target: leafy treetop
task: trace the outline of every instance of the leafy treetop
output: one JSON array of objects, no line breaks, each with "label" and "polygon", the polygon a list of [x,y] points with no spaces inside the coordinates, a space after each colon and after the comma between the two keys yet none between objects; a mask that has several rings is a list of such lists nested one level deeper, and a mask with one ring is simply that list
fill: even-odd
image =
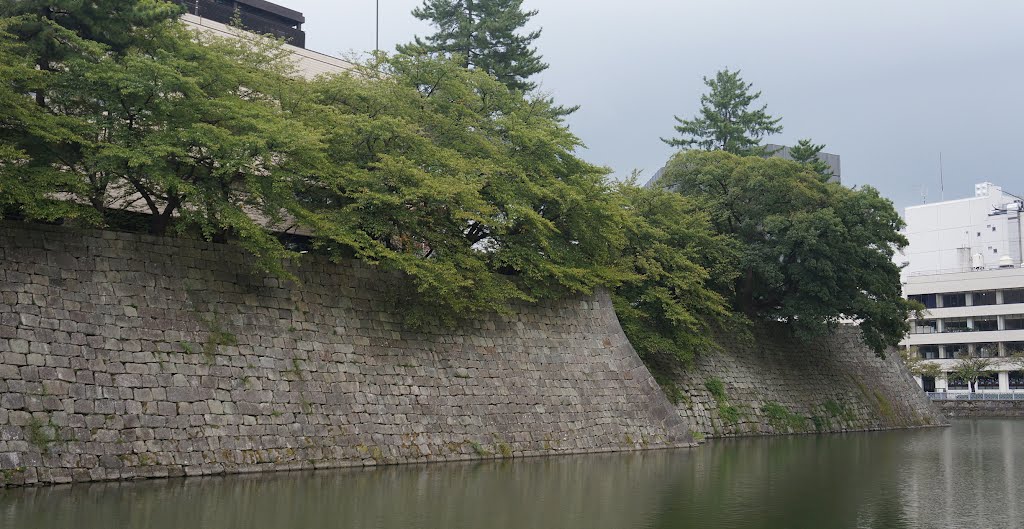
[{"label": "leafy treetop", "polygon": [[764,136],[781,132],[780,118],[773,118],[767,112],[767,106],[763,105],[759,108],[750,108],[762,92],[751,92],[752,84],[743,82],[739,72],[726,69],[718,72],[713,79],[703,78],[710,92],[701,96],[701,108],[697,117],[690,119],[675,118],[679,124],[673,128],[681,135],[676,138],[662,139],[667,145],[705,150],[720,150],[739,155],[762,155],[766,153],[760,142]]},{"label": "leafy treetop", "polygon": [[537,86],[527,78],[548,68],[532,44],[541,35],[541,30],[522,32],[522,28],[537,14],[537,10],[523,11],[522,0],[424,0],[423,5],[414,9],[413,14],[418,19],[428,21],[437,28],[437,32],[425,38],[416,37],[413,43],[399,46],[399,51],[406,54],[437,53],[456,58],[464,67],[480,69],[492,75],[511,89],[530,91]]},{"label": "leafy treetop", "polygon": [[834,176],[830,166],[819,158],[819,154],[825,148],[825,144],[815,144],[809,139],[800,139],[798,143],[789,149],[789,154],[792,159],[797,162],[805,165],[820,175],[823,180],[827,181]]},{"label": "leafy treetop", "polygon": [[743,157],[721,151],[709,152],[690,151],[677,154],[670,162],[661,181],[665,186],[695,199],[706,208],[717,231],[735,238],[740,246],[739,273],[735,285],[734,307],[751,317],[789,322],[800,335],[817,335],[845,318],[858,321],[866,342],[881,354],[885,347],[896,344],[907,332],[907,314],[916,307],[902,297],[898,266],[892,262],[893,252],[908,243],[898,230],[904,225],[890,201],[881,197],[875,188],[865,187],[855,190],[822,181],[817,174],[801,164],[778,158]]}]

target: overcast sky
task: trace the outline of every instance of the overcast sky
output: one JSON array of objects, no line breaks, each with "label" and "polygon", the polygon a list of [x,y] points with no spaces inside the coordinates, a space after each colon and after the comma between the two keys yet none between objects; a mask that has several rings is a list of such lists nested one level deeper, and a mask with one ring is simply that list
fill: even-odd
[{"label": "overcast sky", "polygon": [[[534,78],[560,103],[582,105],[569,121],[574,131],[587,145],[584,158],[611,168],[619,178],[638,168],[648,178],[675,151],[658,140],[673,133],[673,115],[693,117],[705,88],[701,79],[723,68],[741,69],[745,80],[754,84],[771,114],[783,117],[784,132],[769,142],[789,144],[807,136],[841,156],[844,184],[876,186],[900,208],[921,203],[923,188],[929,202],[940,200],[939,156],[942,152],[946,199],[971,196],[974,182],[989,180],[1017,194],[1024,193],[1024,155],[1024,0],[864,0],[833,2],[802,0],[626,0],[526,0],[524,7],[541,11],[531,23],[544,31],[536,46],[551,68]],[[373,50],[375,0],[275,0],[306,15],[307,48],[334,55]],[[386,51],[432,29],[409,14],[422,0],[380,0],[380,47]]]}]

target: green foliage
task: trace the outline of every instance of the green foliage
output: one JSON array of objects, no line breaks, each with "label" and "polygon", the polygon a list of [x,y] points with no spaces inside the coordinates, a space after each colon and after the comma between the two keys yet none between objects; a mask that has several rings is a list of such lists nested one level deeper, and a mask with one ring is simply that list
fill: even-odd
[{"label": "green foliage", "polygon": [[400,52],[408,54],[435,53],[454,58],[465,68],[479,69],[493,76],[511,89],[530,92],[536,85],[526,79],[548,68],[532,45],[541,33],[540,29],[523,33],[522,29],[538,11],[523,11],[522,0],[424,0],[423,5],[414,9],[412,13],[418,19],[429,22],[438,31],[424,39],[416,36],[413,43],[398,47]]},{"label": "green foliage", "polygon": [[690,119],[675,118],[678,123],[675,128],[681,137],[661,140],[669,145],[687,148],[696,148],[708,151],[720,150],[739,155],[761,155],[766,153],[760,142],[764,136],[781,132],[780,119],[768,116],[766,104],[752,110],[751,105],[761,96],[760,92],[751,92],[752,84],[743,82],[739,72],[726,69],[718,72],[714,79],[704,78],[704,82],[711,91],[701,96],[701,108],[697,117]]},{"label": "green foliage", "polygon": [[955,366],[949,373],[949,377],[966,381],[969,385],[972,392],[976,390],[978,378],[992,373],[996,362],[993,358],[967,356],[959,360]]},{"label": "green foliage", "polygon": [[[255,255],[262,268],[282,273],[280,258],[290,255],[261,225],[278,223],[295,198],[288,190],[290,182],[315,172],[321,151],[316,134],[292,119],[286,108],[286,68],[267,49],[231,39],[200,41],[178,21],[168,20],[179,8],[160,3],[170,11],[150,10],[152,2],[105,2],[112,10],[101,15],[91,12],[96,5],[76,3],[57,19],[68,22],[70,29],[47,17],[48,9],[4,21],[8,26],[48,28],[64,48],[57,56],[51,45],[24,46],[8,36],[0,40],[0,53],[27,52],[32,63],[44,64],[32,86],[13,86],[15,94],[36,94],[34,118],[19,125],[28,131],[14,147],[25,154],[15,179],[26,184],[55,182],[42,188],[44,198],[60,193],[63,204],[88,205],[94,210],[88,215],[70,212],[97,224],[105,224],[111,208],[147,212],[150,233],[163,234],[173,226],[179,231],[192,231],[213,239],[235,241]],[[31,218],[55,217],[56,213],[38,205],[38,196],[20,200],[19,208]],[[49,125],[31,128],[38,121]],[[10,158],[10,146],[3,151]]]},{"label": "green foliage", "polygon": [[698,200],[711,214],[711,221],[719,233],[734,237],[740,246],[739,275],[735,287],[734,306],[745,314],[769,321],[786,321],[801,336],[816,336],[836,325],[842,317],[858,320],[865,342],[880,355],[886,347],[896,344],[907,332],[907,315],[915,306],[902,297],[898,266],[891,262],[894,252],[908,243],[898,231],[904,224],[889,200],[882,198],[875,189],[867,186],[855,190],[821,181],[817,174],[797,163],[777,158],[742,157],[724,152],[681,152],[671,160],[661,181],[665,186]]},{"label": "green foliage", "polygon": [[604,176],[605,170],[583,162],[573,154],[580,141],[550,114],[547,102],[526,99],[482,72],[466,70],[453,63],[418,57],[399,56],[369,64],[353,73],[320,80],[311,85],[310,103],[304,114],[311,127],[322,132],[328,160],[318,178],[297,185],[297,219],[312,231],[321,249],[337,257],[351,256],[406,275],[414,289],[392,293],[413,324],[505,308],[509,302],[557,297],[617,283],[624,275],[619,258],[625,242],[623,212]]},{"label": "green foliage", "polygon": [[678,194],[658,189],[640,188],[629,181],[616,188],[628,214],[626,228],[627,243],[623,251],[623,262],[630,265],[630,273],[614,291],[613,302],[621,324],[631,343],[641,356],[659,352],[670,353],[687,363],[699,351],[715,348],[711,336],[729,323],[732,317],[726,295],[732,288],[738,256],[735,244],[728,237],[715,233],[705,212],[693,201]]},{"label": "green foliage", "polygon": [[912,375],[922,377],[926,376],[937,377],[942,375],[942,370],[940,366],[934,362],[929,361],[920,357],[917,351],[906,349],[900,349],[901,359]]},{"label": "green foliage", "polygon": [[821,160],[818,156],[821,151],[825,148],[824,144],[815,145],[810,139],[800,139],[798,143],[789,149],[789,155],[793,160],[806,166],[818,174],[823,181],[827,181],[834,176],[828,163]]},{"label": "green foliage", "polygon": [[721,404],[718,409],[719,415],[722,420],[725,424],[732,425],[738,424],[742,416],[742,415],[738,407],[728,404]]},{"label": "green foliage", "polygon": [[790,411],[784,406],[776,402],[770,401],[764,404],[761,409],[767,418],[769,423],[775,430],[780,432],[789,431],[804,431],[806,428],[806,419],[803,417]]},{"label": "green foliage", "polygon": [[823,408],[830,417],[840,419],[849,423],[855,420],[856,417],[852,410],[843,404],[833,400],[828,400],[823,403]]},{"label": "green foliage", "polygon": [[895,415],[890,401],[876,389],[874,396],[878,404],[879,412],[881,416],[890,420],[894,419]]},{"label": "green foliage", "polygon": [[475,441],[470,440],[466,442],[468,442],[476,454],[480,457],[487,457],[494,454],[492,452],[483,447],[480,443]]},{"label": "green foliage", "polygon": [[710,378],[705,382],[705,386],[708,391],[716,401],[723,401],[726,397],[725,389],[723,382],[717,378]]},{"label": "green foliage", "polygon": [[25,427],[25,433],[27,441],[42,453],[47,455],[50,451],[50,447],[58,440],[54,426],[50,423],[45,423],[37,417],[33,416]]}]

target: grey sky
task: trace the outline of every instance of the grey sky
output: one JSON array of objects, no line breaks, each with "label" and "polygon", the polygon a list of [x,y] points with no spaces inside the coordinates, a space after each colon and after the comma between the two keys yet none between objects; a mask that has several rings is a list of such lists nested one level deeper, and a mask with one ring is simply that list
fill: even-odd
[{"label": "grey sky", "polygon": [[[701,78],[725,67],[742,69],[744,78],[762,92],[771,114],[783,117],[784,132],[768,141],[789,144],[808,136],[841,156],[844,184],[876,186],[900,208],[919,203],[923,186],[930,202],[940,200],[938,154],[943,153],[946,199],[970,196],[976,181],[989,180],[1015,193],[1024,193],[1021,165],[1024,121],[1024,2],[1017,0],[947,1],[943,0],[835,1],[787,0],[613,1],[526,0],[525,7],[541,11],[532,22],[544,30],[537,47],[551,67],[536,78],[560,103],[583,105],[569,123],[589,148],[581,154],[590,161],[609,166],[619,178],[641,168],[646,179],[675,151],[658,140],[673,133],[673,114],[690,118],[696,111],[704,88]],[[306,15],[307,47],[324,53],[341,54],[374,49],[374,0],[276,0]],[[381,0],[381,48],[392,52],[395,45],[432,30],[409,14],[421,0]]]}]

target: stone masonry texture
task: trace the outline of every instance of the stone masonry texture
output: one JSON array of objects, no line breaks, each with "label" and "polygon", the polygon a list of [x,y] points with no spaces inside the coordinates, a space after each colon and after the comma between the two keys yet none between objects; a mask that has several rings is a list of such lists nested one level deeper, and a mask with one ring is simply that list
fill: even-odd
[{"label": "stone masonry texture", "polygon": [[690,423],[697,438],[887,429],[939,425],[947,422],[936,406],[932,404],[899,359],[898,351],[891,350],[881,359],[861,341],[859,328],[844,324],[830,335],[802,343],[780,324],[755,327],[750,337],[719,340],[724,350],[698,356],[690,367],[665,357],[659,360],[657,372],[664,373],[679,414]]},{"label": "stone masonry texture", "polygon": [[311,256],[296,267],[297,283],[251,273],[245,253],[230,246],[191,240],[0,222],[0,485],[106,480],[624,450],[692,445],[691,429],[666,398],[624,336],[606,294],[515,308],[510,314],[480,317],[458,327],[416,332],[407,329],[389,294],[396,279],[357,262],[337,264]]},{"label": "stone masonry texture", "polygon": [[935,402],[943,414],[949,417],[960,418],[964,417],[975,418],[1024,418],[1024,401],[1016,400],[941,400]]}]

